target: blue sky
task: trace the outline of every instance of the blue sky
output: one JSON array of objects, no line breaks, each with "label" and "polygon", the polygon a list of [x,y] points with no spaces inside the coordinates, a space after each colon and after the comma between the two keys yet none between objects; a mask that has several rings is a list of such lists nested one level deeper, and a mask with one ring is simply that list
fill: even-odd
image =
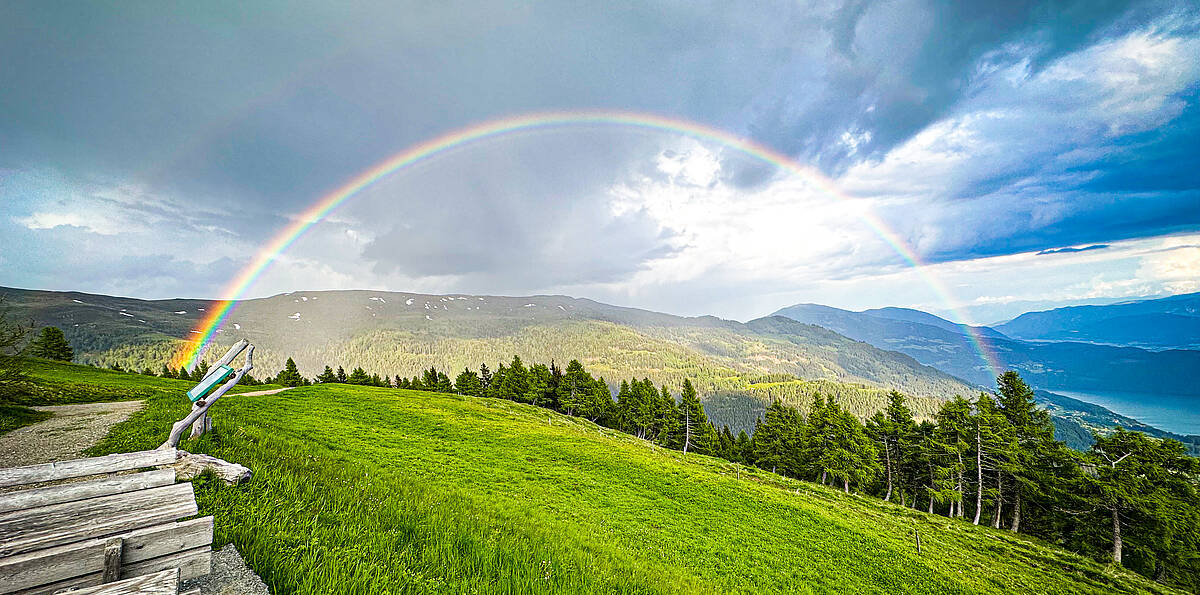
[{"label": "blue sky", "polygon": [[[309,232],[250,290],[253,296],[292,290],[359,287],[430,292],[563,293],[678,313],[750,318],[802,300],[847,307],[912,306],[989,323],[1030,308],[1110,298],[1200,291],[1200,181],[1195,139],[1200,137],[1200,9],[1190,2],[903,2],[546,4],[474,3],[104,3],[4,2],[0,16],[0,285],[100,292],[141,297],[217,297],[258,248],[317,198],[390,155],[442,133],[487,120],[542,110],[599,109],[638,111],[691,120],[760,142],[828,175],[852,200],[835,200],[804,181],[723,147],[664,132],[589,127],[510,136],[462,149],[380,181]],[[930,265],[920,275],[861,220],[869,211]]]}]

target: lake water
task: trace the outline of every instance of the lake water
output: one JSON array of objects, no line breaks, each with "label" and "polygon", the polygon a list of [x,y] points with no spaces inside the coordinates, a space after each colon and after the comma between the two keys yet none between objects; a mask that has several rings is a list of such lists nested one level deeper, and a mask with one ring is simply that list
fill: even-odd
[{"label": "lake water", "polygon": [[1055,389],[1052,392],[1090,403],[1102,406],[1114,412],[1137,420],[1160,429],[1180,434],[1200,435],[1200,398],[1180,396],[1101,392],[1078,392]]}]

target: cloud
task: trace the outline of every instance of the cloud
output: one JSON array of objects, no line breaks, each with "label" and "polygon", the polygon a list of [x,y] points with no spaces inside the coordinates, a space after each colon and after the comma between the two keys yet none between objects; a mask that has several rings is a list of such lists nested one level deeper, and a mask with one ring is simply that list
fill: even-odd
[{"label": "cloud", "polygon": [[520,133],[460,148],[367,187],[292,245],[250,289],[254,296],[296,289],[371,287],[425,291],[564,292],[679,312],[750,316],[795,301],[942,307],[882,233],[897,237],[940,274],[965,309],[1006,299],[1053,300],[1188,287],[1189,250],[1132,256],[1131,242],[1200,230],[1200,169],[1194,167],[1194,140],[1200,133],[1200,14],[1184,2],[950,3],[852,0],[808,3],[637,5],[618,12],[601,5],[491,3],[338,7],[254,4],[232,13],[205,6],[4,4],[1,59],[0,130],[0,283],[151,296],[217,296],[242,265],[320,197],[404,148],[469,124],[523,112],[596,108],[650,112],[697,121],[760,142],[818,168],[854,198],[842,201],[817,184],[735,150],[658,131],[589,127]]},{"label": "cloud", "polygon": [[1044,255],[1082,252],[1092,250],[1099,250],[1108,248],[1111,246],[1107,244],[1095,244],[1081,247],[1067,247],[1052,249],[1045,249],[1037,252],[1037,255]]}]

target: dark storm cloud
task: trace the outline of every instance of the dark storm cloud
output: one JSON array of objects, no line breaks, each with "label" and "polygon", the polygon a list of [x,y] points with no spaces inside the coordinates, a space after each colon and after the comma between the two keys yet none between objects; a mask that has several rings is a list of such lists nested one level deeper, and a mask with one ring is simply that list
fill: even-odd
[{"label": "dark storm cloud", "polygon": [[1045,249],[1037,252],[1037,255],[1047,255],[1065,253],[1075,253],[1088,251],[1105,249],[1110,247],[1110,245],[1104,244],[1097,244],[1081,247],[1067,247],[1052,249]]},{"label": "dark storm cloud", "polygon": [[[1082,0],[1071,2],[928,2],[919,0],[883,2],[849,1],[835,11],[826,28],[833,39],[820,76],[795,79],[792,84],[765,95],[757,116],[748,124],[756,137],[784,151],[836,173],[853,161],[880,155],[949,113],[968,91],[978,63],[986,54],[1005,51],[1005,44],[1037,46],[1032,66],[1034,71],[1054,59],[1078,48],[1101,31],[1114,36],[1123,30],[1113,20],[1127,14],[1129,23],[1145,24],[1145,20],[1169,10],[1170,4],[1145,4],[1134,9],[1129,2]],[[842,134],[854,130],[870,133],[870,138],[851,148],[841,142]]]}]

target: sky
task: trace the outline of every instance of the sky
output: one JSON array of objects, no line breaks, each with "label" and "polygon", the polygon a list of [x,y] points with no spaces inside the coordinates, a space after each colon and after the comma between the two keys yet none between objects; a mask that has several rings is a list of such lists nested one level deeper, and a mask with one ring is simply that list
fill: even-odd
[{"label": "sky", "polygon": [[1034,308],[1200,291],[1200,9],[1192,2],[848,2],[342,3],[3,2],[0,12],[0,285],[142,297],[230,298],[229,285],[265,245],[322,197],[391,156],[440,135],[495,120],[548,111],[596,110],[635,113],[693,122],[781,153],[816,175],[806,177],[715,140],[612,123],[518,131],[466,144],[379,179],[308,230],[241,297],[301,290],[364,288],[435,293],[564,294],[679,314],[749,319],[801,301],[855,309],[907,305],[968,322],[993,323]]}]

